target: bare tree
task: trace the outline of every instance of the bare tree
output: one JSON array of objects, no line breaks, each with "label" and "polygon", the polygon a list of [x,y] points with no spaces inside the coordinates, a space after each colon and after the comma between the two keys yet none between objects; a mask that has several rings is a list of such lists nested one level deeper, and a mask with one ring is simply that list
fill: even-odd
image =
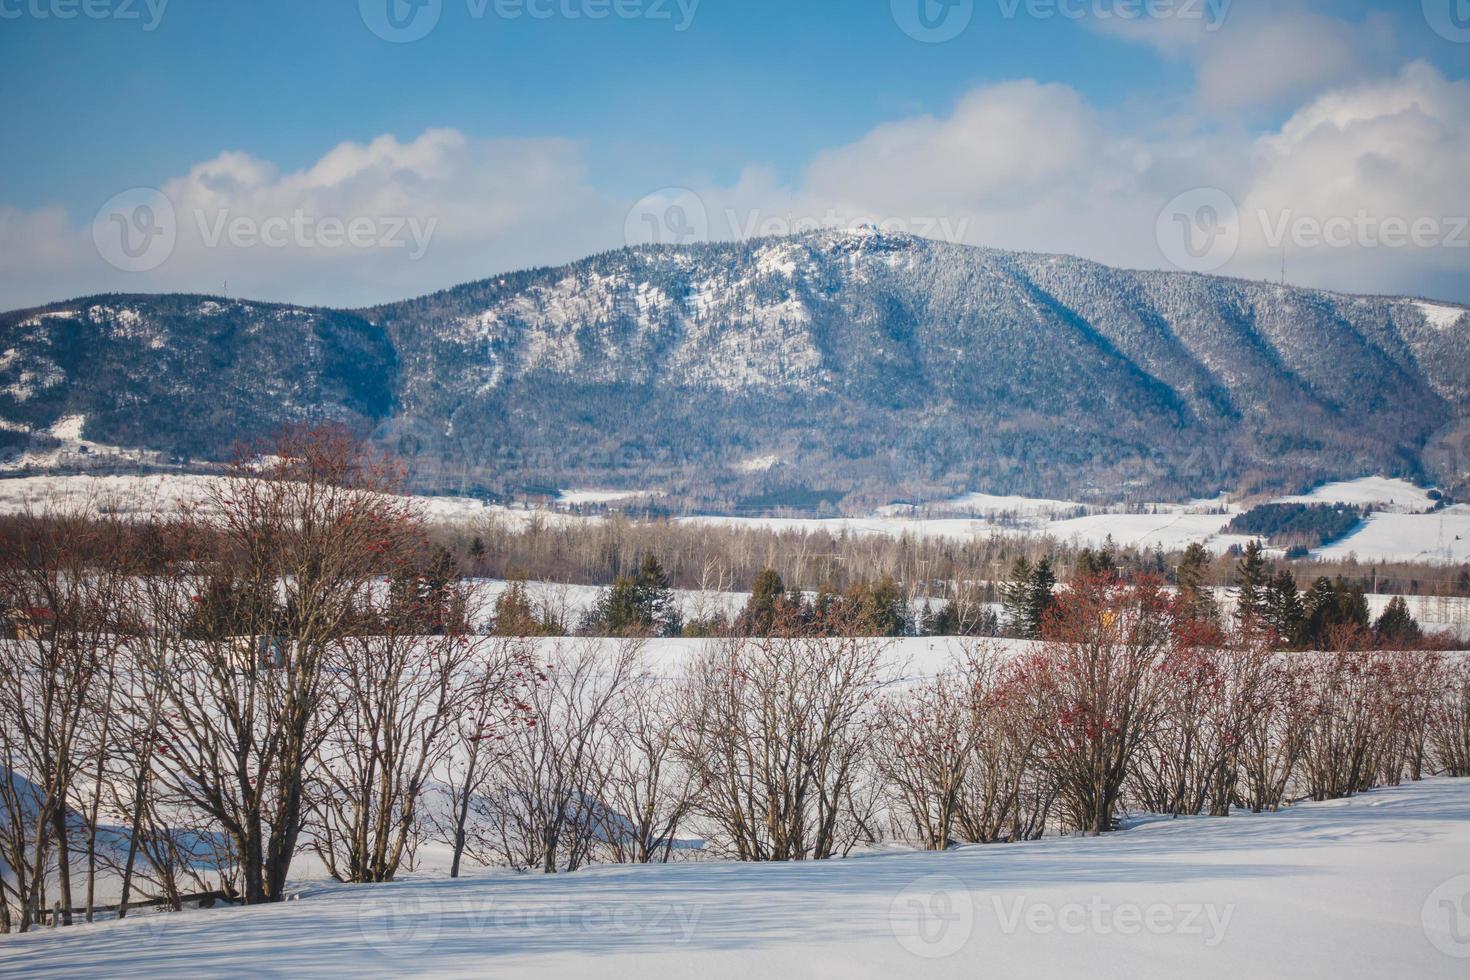
[{"label": "bare tree", "polygon": [[868,807],[853,805],[874,731],[871,717],[884,679],[883,644],[872,639],[777,636],[731,639],[714,644],[695,660],[681,689],[676,747],[702,787],[698,811],[715,825],[718,847],[742,861],[780,861],[829,858],[849,848],[858,836],[870,836]]},{"label": "bare tree", "polygon": [[0,838],[11,879],[5,885],[20,910],[15,922],[25,932],[39,921],[48,866],[54,867],[58,883],[61,925],[73,924],[72,837],[84,821],[70,805],[80,783],[93,768],[96,741],[89,746],[86,732],[94,717],[99,689],[108,683],[112,645],[107,602],[116,579],[116,568],[94,567],[91,555],[117,556],[117,552],[98,540],[106,534],[88,515],[51,513],[28,519],[20,552],[0,566],[0,606],[15,611],[21,636],[0,657]]},{"label": "bare tree", "polygon": [[664,679],[642,670],[629,681],[612,721],[613,736],[604,759],[605,771],[600,781],[604,787],[604,824],[601,833],[615,861],[622,863],[669,862],[677,845],[676,834],[695,804],[696,781],[689,769],[681,764],[674,754],[672,731],[677,722],[676,703],[671,687]]},{"label": "bare tree", "polygon": [[604,838],[610,818],[605,793],[609,758],[625,690],[641,673],[643,640],[603,641],[588,639],[573,642],[546,670],[546,681],[527,693],[528,717],[506,733],[503,758],[484,797],[474,803],[501,860],[514,867],[535,868],[545,873],[572,872],[587,864]]},{"label": "bare tree", "polygon": [[[315,848],[331,874],[340,881],[368,883],[391,881],[401,866],[419,825],[418,809],[431,775],[454,749],[451,734],[460,717],[480,698],[493,673],[482,669],[485,640],[463,631],[464,616],[444,635],[420,636],[415,631],[403,632],[425,618],[400,608],[406,597],[390,594],[380,599],[375,595],[364,613],[364,631],[343,641],[341,661],[333,672],[333,693],[341,704],[310,774],[311,800],[316,817]],[[463,585],[455,584],[447,600],[462,609],[469,602]]]},{"label": "bare tree", "polygon": [[1043,659],[1031,676],[1046,707],[1039,756],[1056,783],[1065,814],[1073,828],[1093,834],[1111,831],[1123,788],[1141,749],[1161,721],[1164,674],[1159,667],[1172,639],[1166,600],[1155,582],[1145,580],[1130,586],[1098,578],[1075,584],[1059,601],[1048,623]]},{"label": "bare tree", "polygon": [[303,828],[306,773],[344,702],[332,692],[331,673],[353,628],[357,604],[405,538],[416,539],[416,520],[408,500],[389,495],[398,486],[396,469],[370,456],[346,434],[333,430],[302,430],[283,435],[269,458],[241,460],[233,477],[214,482],[197,534],[211,545],[199,564],[204,584],[194,636],[148,666],[168,694],[171,736],[157,749],[158,773],[174,796],[214,821],[233,843],[246,904],[281,900]]}]

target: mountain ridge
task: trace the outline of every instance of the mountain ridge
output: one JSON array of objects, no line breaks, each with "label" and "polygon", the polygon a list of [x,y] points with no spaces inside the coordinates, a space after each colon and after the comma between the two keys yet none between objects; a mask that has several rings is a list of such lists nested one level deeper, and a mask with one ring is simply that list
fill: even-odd
[{"label": "mountain ridge", "polygon": [[528,486],[650,486],[716,505],[811,494],[863,505],[965,490],[1187,496],[1224,489],[1295,488],[1313,480],[1380,472],[1453,482],[1464,477],[1424,450],[1434,435],[1470,416],[1470,319],[1461,305],[1407,297],[1364,296],[1187,273],[1115,269],[1086,259],[962,246],[862,228],[729,243],[631,247],[557,266],[506,273],[391,304],[342,311],[184,295],[90,297],[0,316],[0,436],[17,445],[67,416],[86,416],[87,439],[209,458],[282,422],[324,417],[354,426],[414,462],[414,479],[425,489],[510,493]]}]

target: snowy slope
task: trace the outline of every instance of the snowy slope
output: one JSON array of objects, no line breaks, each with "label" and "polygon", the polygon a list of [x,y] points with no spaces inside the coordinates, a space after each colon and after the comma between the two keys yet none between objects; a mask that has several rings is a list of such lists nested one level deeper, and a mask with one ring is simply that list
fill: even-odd
[{"label": "snowy slope", "polygon": [[1429,511],[1434,505],[1426,490],[1404,480],[1379,477],[1371,477],[1352,481],[1326,484],[1305,495],[1282,498],[1282,502],[1293,503],[1324,504],[1337,503],[1372,507],[1376,510],[1391,510],[1406,513],[1423,513]]},{"label": "snowy slope", "polygon": [[653,978],[852,977],[1016,978],[1363,977],[1464,978],[1470,962],[1470,781],[1434,780],[1332,803],[1304,805],[1280,814],[1147,822],[1117,835],[962,849],[943,854],[883,853],[844,861],[761,866],[712,863],[602,868],[561,876],[478,875],[455,882],[427,877],[384,886],[308,886],[297,901],[270,908],[205,911],[0,938],[0,972],[27,977],[400,976],[649,979]]},{"label": "snowy slope", "polygon": [[1371,515],[1357,532],[1327,548],[1314,553],[1319,557],[1335,559],[1356,555],[1362,561],[1391,560],[1413,560],[1442,564],[1457,564],[1470,562],[1470,509],[1462,506],[1431,514],[1410,514],[1382,513]]}]

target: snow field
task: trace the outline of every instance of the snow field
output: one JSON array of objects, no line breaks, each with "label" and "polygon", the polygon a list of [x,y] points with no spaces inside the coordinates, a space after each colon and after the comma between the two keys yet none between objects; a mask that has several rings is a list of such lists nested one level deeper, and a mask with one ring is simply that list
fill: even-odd
[{"label": "snow field", "polygon": [[605,867],[555,877],[480,873],[455,881],[429,875],[380,886],[306,885],[296,901],[273,907],[190,912],[0,938],[0,971],[26,977],[388,976],[581,978],[901,977],[1228,977],[1465,977],[1470,958],[1470,780],[1433,780],[1271,814],[1173,820],[1149,818],[1106,838],[1053,838],[1026,844],[963,847],[946,853],[886,852],[837,861],[766,865],[716,863]]}]

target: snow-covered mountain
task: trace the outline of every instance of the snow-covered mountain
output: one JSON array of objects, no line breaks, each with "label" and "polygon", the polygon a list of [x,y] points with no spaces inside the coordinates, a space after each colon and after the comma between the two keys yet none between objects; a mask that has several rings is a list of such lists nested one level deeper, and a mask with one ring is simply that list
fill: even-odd
[{"label": "snow-covered mountain", "polygon": [[956,492],[1203,494],[1226,487],[1287,486],[1374,472],[1444,479],[1442,454],[1423,454],[1430,437],[1470,414],[1470,319],[1462,307],[1410,299],[1353,296],[1197,275],[1115,270],[1076,258],[996,252],[858,228],[747,242],[625,249],[558,268],[519,272],[368,311],[334,312],[193,297],[109,296],[0,316],[0,438],[18,444],[64,417],[85,416],[84,437],[102,443],[213,455],[284,420],[323,415],[355,423],[416,461],[415,478],[431,487],[655,486],[732,506],[835,501],[870,503]]}]

